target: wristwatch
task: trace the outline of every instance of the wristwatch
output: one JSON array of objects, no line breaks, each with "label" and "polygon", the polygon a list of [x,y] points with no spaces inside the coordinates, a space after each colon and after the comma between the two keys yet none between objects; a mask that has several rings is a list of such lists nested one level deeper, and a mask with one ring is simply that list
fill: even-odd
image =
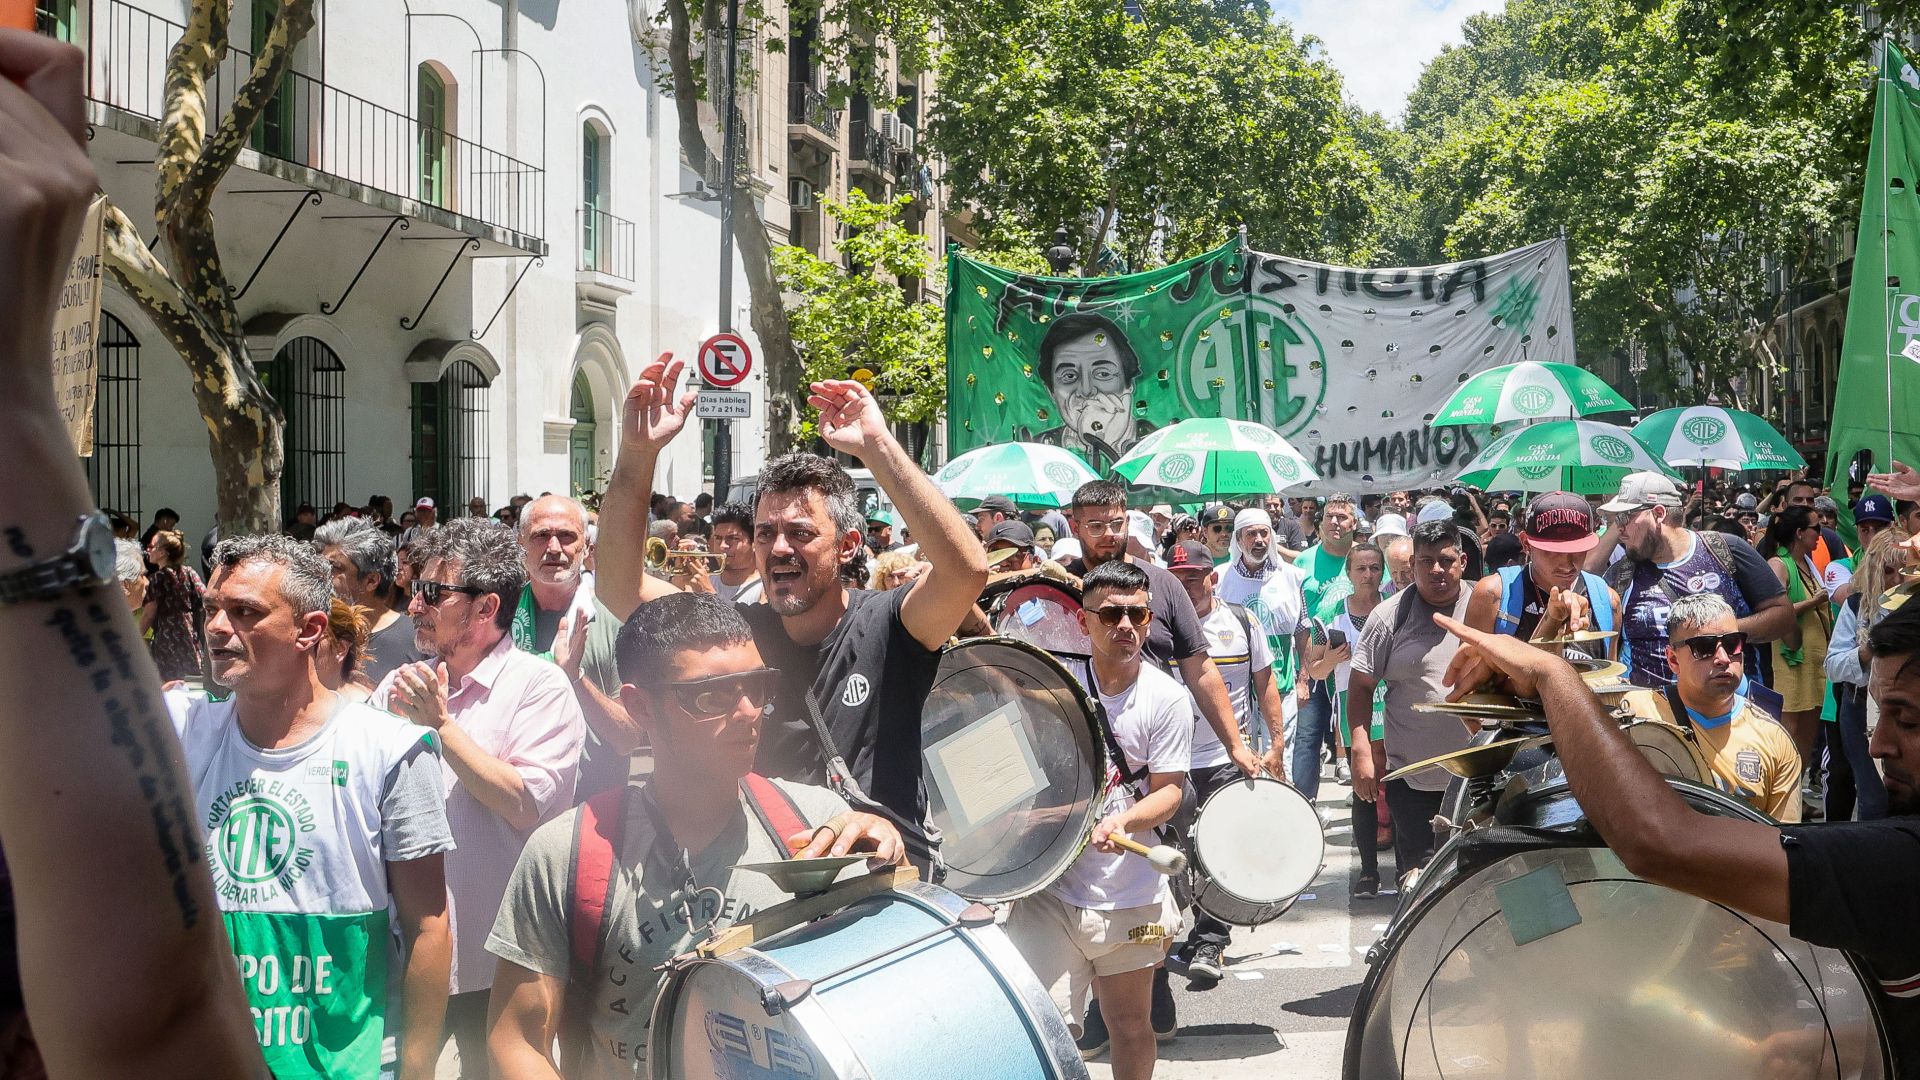
[{"label": "wristwatch", "polygon": [[55,599],[70,590],[77,591],[107,584],[116,580],[116,555],[113,530],[108,518],[97,510],[80,517],[72,545],[62,554],[0,575],[0,602],[9,604]]}]

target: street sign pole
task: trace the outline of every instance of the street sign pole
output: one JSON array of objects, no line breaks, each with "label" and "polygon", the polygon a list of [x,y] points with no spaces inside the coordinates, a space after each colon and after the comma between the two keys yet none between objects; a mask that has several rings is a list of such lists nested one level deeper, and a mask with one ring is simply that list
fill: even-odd
[{"label": "street sign pole", "polygon": [[[718,333],[732,333],[732,293],[734,252],[733,221],[737,180],[735,173],[739,135],[735,117],[737,74],[737,29],[739,17],[739,0],[729,0],[725,48],[725,71],[722,108],[723,138],[723,158],[720,170],[721,185],[719,208],[720,248]],[[712,421],[717,425],[714,460],[714,496],[716,505],[725,503],[732,476],[732,421],[723,419]]]}]

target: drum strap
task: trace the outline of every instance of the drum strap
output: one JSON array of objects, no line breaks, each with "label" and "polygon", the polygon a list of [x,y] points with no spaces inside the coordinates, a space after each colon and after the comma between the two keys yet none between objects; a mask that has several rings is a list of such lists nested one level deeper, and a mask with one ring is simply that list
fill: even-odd
[{"label": "drum strap", "polygon": [[814,691],[809,687],[805,696],[807,715],[817,737],[827,770],[828,786],[854,809],[875,814],[893,822],[900,832],[911,860],[921,867],[937,867],[938,836],[929,823],[911,823],[892,809],[879,803],[866,793],[838,749],[822,717]]}]

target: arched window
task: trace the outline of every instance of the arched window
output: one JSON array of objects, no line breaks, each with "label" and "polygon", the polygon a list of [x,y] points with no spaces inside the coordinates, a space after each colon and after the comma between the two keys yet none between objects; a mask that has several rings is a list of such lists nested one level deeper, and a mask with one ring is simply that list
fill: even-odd
[{"label": "arched window", "polygon": [[109,512],[117,511],[142,521],[140,462],[140,414],[139,381],[140,343],[123,323],[110,313],[102,312],[96,349],[97,383],[93,433],[93,454],[85,461],[95,505]]},{"label": "arched window", "polygon": [[466,360],[456,360],[433,382],[413,383],[412,405],[414,495],[433,497],[440,506],[459,507],[472,497],[489,495],[488,378],[478,367]]},{"label": "arched window", "polygon": [[609,271],[611,248],[609,210],[611,139],[605,128],[595,120],[586,120],[582,126],[581,158],[582,202],[580,213],[581,256],[580,269],[605,273]]},{"label": "arched window", "polygon": [[430,63],[423,63],[418,67],[416,111],[419,169],[418,199],[431,205],[450,208],[453,190],[451,170],[453,166],[451,83],[441,69]]},{"label": "arched window", "polygon": [[262,379],[284,413],[284,467],[281,479],[282,513],[289,517],[301,503],[310,503],[323,514],[345,495],[344,407],[345,369],[337,354],[319,338],[301,337],[288,340],[262,372]]},{"label": "arched window", "polygon": [[570,433],[570,477],[572,492],[576,497],[599,488],[595,457],[597,423],[591,384],[584,372],[578,372],[573,381],[569,414],[574,423]]}]

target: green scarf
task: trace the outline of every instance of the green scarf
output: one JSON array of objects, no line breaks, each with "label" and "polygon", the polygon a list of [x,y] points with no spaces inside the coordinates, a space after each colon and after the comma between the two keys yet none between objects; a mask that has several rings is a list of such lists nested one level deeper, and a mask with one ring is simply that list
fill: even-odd
[{"label": "green scarf", "polygon": [[[1776,557],[1780,558],[1790,570],[1787,586],[1788,597],[1791,603],[1797,605],[1805,601],[1809,595],[1798,563],[1787,548],[1781,546],[1776,552]],[[1804,648],[1788,648],[1782,643],[1776,643],[1777,655],[1790,667],[1798,667],[1804,663],[1805,655]]]},{"label": "green scarf", "polygon": [[510,633],[514,646],[518,649],[550,661],[554,658],[551,650],[541,651],[536,649],[537,606],[530,584],[523,587],[510,627]]}]

